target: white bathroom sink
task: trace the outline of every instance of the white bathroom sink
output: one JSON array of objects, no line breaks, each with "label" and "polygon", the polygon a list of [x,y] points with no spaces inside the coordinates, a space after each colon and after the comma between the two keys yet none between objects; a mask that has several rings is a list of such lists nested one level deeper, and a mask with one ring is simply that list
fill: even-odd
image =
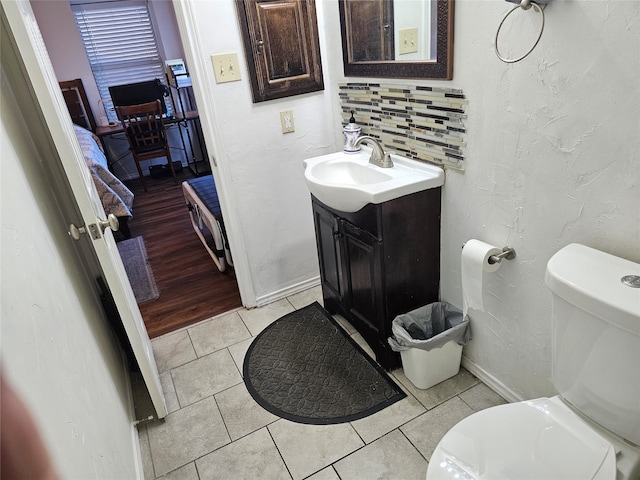
[{"label": "white bathroom sink", "polygon": [[363,147],[360,153],[350,154],[340,152],[307,159],[304,162],[306,183],[311,193],[324,204],[339,211],[348,212],[356,212],[369,203],[378,204],[406,195],[431,188],[439,187],[444,184],[444,173],[443,168],[391,154],[394,166],[390,168],[382,168],[369,163],[371,152],[370,147]]}]

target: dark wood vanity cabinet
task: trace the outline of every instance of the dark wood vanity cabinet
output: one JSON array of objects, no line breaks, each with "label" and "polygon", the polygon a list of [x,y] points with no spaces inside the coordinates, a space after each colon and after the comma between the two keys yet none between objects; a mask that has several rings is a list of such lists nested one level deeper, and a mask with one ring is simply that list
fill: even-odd
[{"label": "dark wood vanity cabinet", "polygon": [[391,333],[392,320],[398,315],[438,300],[440,269],[440,187],[405,196],[380,204],[369,204],[355,213],[340,212],[329,207],[312,196],[312,201],[324,305],[329,312],[343,315],[360,333],[375,353],[377,362],[387,370],[400,366],[400,356],[390,349],[387,340]]}]

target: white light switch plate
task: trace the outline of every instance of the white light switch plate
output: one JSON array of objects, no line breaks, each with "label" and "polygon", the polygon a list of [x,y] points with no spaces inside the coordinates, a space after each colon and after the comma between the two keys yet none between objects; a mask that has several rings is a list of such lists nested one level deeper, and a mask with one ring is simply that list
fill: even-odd
[{"label": "white light switch plate", "polygon": [[217,83],[222,83],[235,81],[239,81],[241,78],[238,60],[237,53],[227,53],[225,54],[214,54],[211,56],[216,82]]},{"label": "white light switch plate", "polygon": [[406,54],[411,53],[418,52],[418,28],[416,27],[399,30],[399,54]]}]

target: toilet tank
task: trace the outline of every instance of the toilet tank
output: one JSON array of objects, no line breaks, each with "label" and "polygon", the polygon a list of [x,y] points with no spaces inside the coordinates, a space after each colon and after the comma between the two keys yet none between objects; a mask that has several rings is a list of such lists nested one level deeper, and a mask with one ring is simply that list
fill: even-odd
[{"label": "toilet tank", "polygon": [[556,253],[548,262],[545,281],[553,294],[552,335],[552,381],[559,394],[589,418],[634,444],[640,445],[640,289],[625,285],[621,280],[624,276],[635,275],[640,276],[640,265],[579,244],[570,244]]}]

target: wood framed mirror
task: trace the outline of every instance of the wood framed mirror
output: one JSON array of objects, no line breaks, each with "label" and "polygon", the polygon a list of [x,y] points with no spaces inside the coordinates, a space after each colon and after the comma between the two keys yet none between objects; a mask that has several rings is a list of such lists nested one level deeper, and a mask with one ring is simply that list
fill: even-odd
[{"label": "wood framed mirror", "polygon": [[339,8],[342,36],[344,71],[345,76],[395,78],[410,78],[450,80],[453,76],[453,46],[454,0],[339,0]]}]

